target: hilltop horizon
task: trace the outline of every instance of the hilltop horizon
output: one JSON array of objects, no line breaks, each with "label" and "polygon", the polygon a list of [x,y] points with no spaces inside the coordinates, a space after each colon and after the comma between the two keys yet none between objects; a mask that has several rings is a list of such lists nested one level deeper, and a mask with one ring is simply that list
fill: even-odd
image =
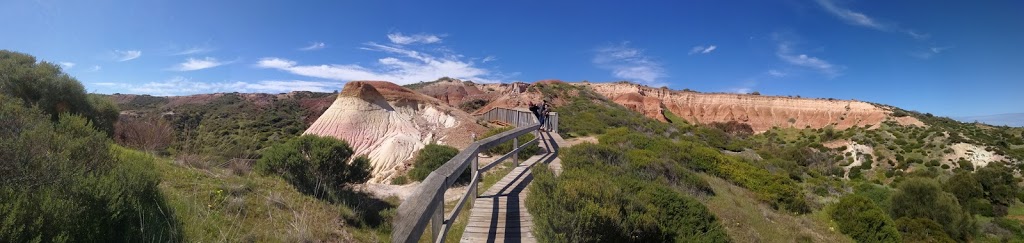
[{"label": "hilltop horizon", "polygon": [[[1015,91],[1024,89],[1024,70],[1018,68],[1024,53],[1016,44],[1024,42],[1024,20],[1015,10],[1024,8],[1020,2],[998,2],[930,4],[824,0],[776,2],[742,1],[731,3],[637,3],[625,5],[610,2],[566,3],[514,2],[408,3],[359,2],[283,3],[200,3],[156,1],[142,3],[115,1],[96,4],[67,1],[11,1],[0,3],[0,28],[21,34],[22,38],[0,39],[2,48],[30,54],[57,64],[95,93],[140,93],[174,95],[216,92],[286,92],[295,90],[332,91],[347,81],[374,79],[406,84],[448,76],[485,82],[544,79],[548,77],[599,82],[628,80],[652,86],[718,92],[749,93],[866,100],[953,117],[1024,112],[1018,105],[1024,101]],[[223,13],[214,9],[238,9]]]}]

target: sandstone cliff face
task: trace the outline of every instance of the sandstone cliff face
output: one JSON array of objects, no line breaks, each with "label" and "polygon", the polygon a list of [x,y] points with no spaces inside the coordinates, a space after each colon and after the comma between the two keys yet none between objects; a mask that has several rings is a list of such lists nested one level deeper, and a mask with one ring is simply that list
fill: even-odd
[{"label": "sandstone cliff face", "polygon": [[821,128],[832,124],[839,130],[854,126],[877,125],[889,118],[890,111],[866,102],[846,100],[813,99],[752,95],[686,92],[655,88],[629,83],[574,83],[574,85],[588,86],[598,93],[628,108],[655,119],[666,121],[662,111],[664,109],[690,122],[701,123],[736,121],[750,124],[756,133],[766,131],[774,126],[804,128],[808,126],[812,128]]},{"label": "sandstone cliff face", "polygon": [[456,79],[441,79],[436,82],[424,86],[415,90],[416,91],[435,98],[452,106],[457,107],[464,102],[476,99],[491,100],[493,96],[481,90],[479,86],[471,82],[466,82]]},{"label": "sandstone cliff face", "polygon": [[441,101],[425,95],[414,92],[389,82],[371,81],[354,81],[346,84],[333,103],[304,133],[335,137],[347,141],[352,147],[357,155],[367,155],[371,160],[373,170],[371,182],[385,182],[408,169],[413,158],[420,149],[433,142],[463,148],[472,142],[472,133],[481,134],[486,130],[481,126],[475,123],[475,119],[468,114],[452,107]]}]

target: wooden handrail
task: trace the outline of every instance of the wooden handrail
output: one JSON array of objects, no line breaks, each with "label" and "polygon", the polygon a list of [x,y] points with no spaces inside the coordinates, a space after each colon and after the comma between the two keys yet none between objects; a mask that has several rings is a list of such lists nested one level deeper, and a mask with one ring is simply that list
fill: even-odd
[{"label": "wooden handrail", "polygon": [[[504,160],[510,157],[518,164],[518,152],[539,140],[539,137],[520,145],[517,137],[539,130],[540,126],[531,112],[499,108],[490,110],[487,114],[493,114],[493,118],[501,119],[518,126],[514,129],[476,141],[471,144],[454,157],[428,175],[406,200],[398,208],[393,225],[392,242],[417,242],[422,236],[429,221],[431,225],[432,238],[434,242],[443,242],[454,221],[458,216],[462,208],[467,202],[471,203],[478,193],[478,185],[482,174]],[[444,194],[466,169],[471,169],[472,178],[467,192],[463,195],[455,209],[449,215],[445,216],[444,211]],[[478,153],[512,139],[514,149],[492,163],[481,168],[478,162]],[[548,153],[553,152],[551,148],[547,148]]]}]

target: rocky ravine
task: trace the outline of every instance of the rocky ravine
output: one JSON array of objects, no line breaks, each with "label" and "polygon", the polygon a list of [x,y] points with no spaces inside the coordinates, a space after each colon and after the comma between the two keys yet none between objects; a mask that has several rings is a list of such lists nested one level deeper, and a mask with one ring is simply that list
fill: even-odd
[{"label": "rocky ravine", "polygon": [[[788,97],[717,93],[703,93],[671,90],[666,88],[654,88],[642,85],[622,82],[616,83],[585,83],[573,83],[587,87],[619,104],[657,120],[666,121],[665,110],[690,122],[703,123],[735,121],[750,124],[756,133],[766,131],[773,127],[820,128],[831,125],[838,129],[844,129],[854,126],[877,125],[890,118],[891,111],[866,102],[849,100],[792,98]],[[920,121],[903,119],[896,122],[919,125]]]},{"label": "rocky ravine", "polygon": [[371,160],[373,170],[371,182],[384,182],[396,176],[404,174],[416,153],[426,145],[432,143],[449,145],[462,149],[472,142],[471,134],[482,134],[486,129],[475,123],[475,119],[468,114],[432,97],[417,93],[389,82],[373,81],[354,81],[347,83],[334,102],[304,133],[340,138],[348,142],[358,155],[367,155]]}]

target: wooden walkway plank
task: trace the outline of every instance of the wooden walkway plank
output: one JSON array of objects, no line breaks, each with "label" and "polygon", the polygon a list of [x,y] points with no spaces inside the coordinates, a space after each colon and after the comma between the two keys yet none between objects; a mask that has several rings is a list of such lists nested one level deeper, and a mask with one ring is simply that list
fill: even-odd
[{"label": "wooden walkway plank", "polygon": [[473,206],[470,210],[469,221],[461,238],[460,242],[538,242],[532,233],[533,224],[532,218],[525,205],[525,199],[528,192],[528,186],[533,178],[530,168],[535,164],[540,163],[544,166],[549,166],[557,173],[561,172],[560,161],[557,156],[558,147],[565,146],[565,142],[559,135],[546,133],[540,137],[544,139],[543,143],[548,143],[556,150],[545,154],[533,156],[525,161],[475,199]]}]

